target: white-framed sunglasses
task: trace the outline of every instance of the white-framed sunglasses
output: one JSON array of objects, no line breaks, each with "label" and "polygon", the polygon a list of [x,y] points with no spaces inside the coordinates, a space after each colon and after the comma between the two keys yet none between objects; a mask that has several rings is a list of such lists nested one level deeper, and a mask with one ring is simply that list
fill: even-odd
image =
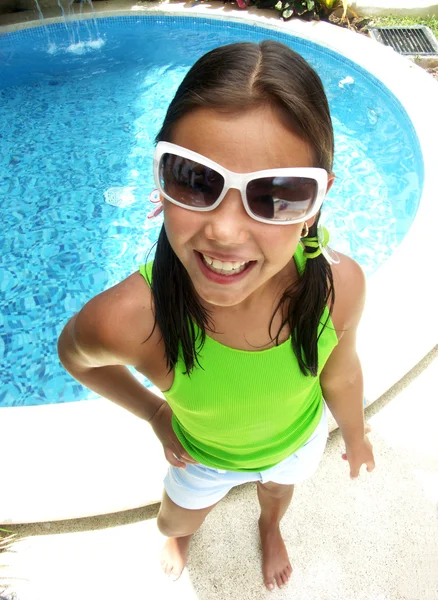
[{"label": "white-framed sunglasses", "polygon": [[321,206],[327,190],[328,175],[324,169],[308,167],[272,169],[243,174],[233,172],[205,157],[180,146],[167,142],[159,142],[156,147],[154,158],[154,177],[156,186],[161,195],[172,203],[191,211],[211,211],[217,208],[230,188],[239,190],[244,207],[249,216],[258,221],[270,224],[286,225],[302,222],[316,214]]}]

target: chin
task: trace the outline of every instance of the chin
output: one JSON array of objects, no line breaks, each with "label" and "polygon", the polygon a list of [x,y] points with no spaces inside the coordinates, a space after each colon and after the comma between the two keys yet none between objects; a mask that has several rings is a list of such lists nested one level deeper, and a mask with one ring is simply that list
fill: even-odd
[{"label": "chin", "polygon": [[247,297],[247,295],[228,294],[220,293],[208,292],[204,290],[200,290],[196,289],[197,294],[202,300],[204,302],[212,306],[223,307],[223,308],[235,306],[239,304],[244,301]]}]

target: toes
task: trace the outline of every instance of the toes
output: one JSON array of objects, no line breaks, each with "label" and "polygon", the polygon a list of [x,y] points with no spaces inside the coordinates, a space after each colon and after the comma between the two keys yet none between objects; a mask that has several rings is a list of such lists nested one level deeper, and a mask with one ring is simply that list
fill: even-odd
[{"label": "toes", "polygon": [[160,565],[164,572],[165,570],[166,572],[167,562],[164,558],[160,558]]},{"label": "toes", "polygon": [[172,565],[166,564],[163,568],[166,575],[171,581],[175,581],[180,578],[181,572],[177,572]]},{"label": "toes", "polygon": [[167,561],[165,557],[162,557],[160,560],[160,564],[163,571],[168,577],[172,577],[172,574],[173,568],[172,564]]},{"label": "toes", "polygon": [[273,578],[265,579],[265,585],[267,589],[271,591],[274,590],[276,585],[280,588],[284,587],[288,583],[292,573],[292,568],[289,564],[284,570],[274,576]]},{"label": "toes", "polygon": [[273,579],[267,579],[266,581],[265,579],[265,584],[266,588],[270,591],[273,591],[275,587],[275,585]]},{"label": "toes", "polygon": [[[286,567],[283,571],[274,576],[275,581],[279,589],[283,587],[288,583],[292,570],[291,566],[290,568]],[[274,589],[272,588],[267,588],[270,589]]]}]

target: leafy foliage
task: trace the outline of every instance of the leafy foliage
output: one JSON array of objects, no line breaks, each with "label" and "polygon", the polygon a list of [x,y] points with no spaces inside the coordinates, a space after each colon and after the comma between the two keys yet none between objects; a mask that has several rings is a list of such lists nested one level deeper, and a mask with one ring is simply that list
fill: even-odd
[{"label": "leafy foliage", "polygon": [[342,21],[346,18],[349,9],[348,4],[348,0],[236,0],[240,8],[244,8],[252,4],[261,9],[267,9],[271,8],[279,11],[283,20],[287,20],[293,17],[299,17],[307,20],[320,19],[326,19],[333,12],[339,8],[343,8]]},{"label": "leafy foliage", "polygon": [[[8,530],[0,528],[0,553],[5,552],[9,550],[13,541],[15,538],[14,534]],[[7,578],[3,578],[0,573],[0,600],[8,600],[9,597],[12,600],[12,597],[8,595],[8,597],[3,596],[2,594],[6,594],[8,590]],[[0,568],[2,568],[1,564]]]}]

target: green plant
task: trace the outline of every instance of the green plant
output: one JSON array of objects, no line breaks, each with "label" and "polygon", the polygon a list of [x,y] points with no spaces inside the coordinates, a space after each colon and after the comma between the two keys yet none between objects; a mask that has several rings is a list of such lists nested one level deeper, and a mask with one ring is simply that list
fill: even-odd
[{"label": "green plant", "polygon": [[348,0],[320,0],[320,4],[321,3],[326,14],[330,14],[338,8],[343,7],[343,13],[340,21],[344,21],[347,17],[349,10],[354,16],[358,16],[352,10],[349,6]]},{"label": "green plant", "polygon": [[247,6],[252,3],[262,9],[271,8],[279,11],[283,20],[287,20],[293,17],[299,17],[307,20],[318,19],[326,19],[337,9],[342,8],[343,12],[341,20],[345,19],[349,11],[348,0],[248,0],[237,0],[238,5],[242,8]]},{"label": "green plant", "polygon": [[[10,546],[12,541],[15,537],[15,534],[11,531],[6,529],[0,528],[0,552],[2,552],[8,550]],[[7,535],[2,535],[6,533]]]},{"label": "green plant", "polygon": [[[0,553],[5,552],[10,549],[12,542],[15,538],[15,534],[9,530],[4,529],[0,528],[1,535],[0,536]],[[8,600],[2,594],[7,593],[8,589],[8,585],[6,583],[6,579],[0,575],[0,600]],[[6,533],[6,536],[2,535]],[[2,565],[0,565],[0,568],[2,568]]]}]

